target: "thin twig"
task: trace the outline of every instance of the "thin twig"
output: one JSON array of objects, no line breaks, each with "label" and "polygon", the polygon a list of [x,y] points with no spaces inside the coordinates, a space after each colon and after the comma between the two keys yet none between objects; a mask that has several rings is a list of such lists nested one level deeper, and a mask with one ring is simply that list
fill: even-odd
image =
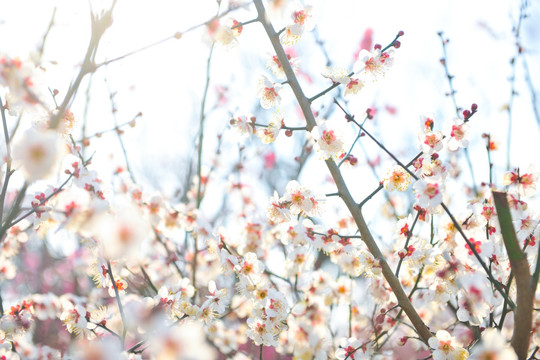
[{"label": "thin twig", "polygon": [[119,293],[117,285],[113,275],[111,265],[109,260],[107,260],[107,271],[111,280],[115,295],[116,301],[118,306],[122,321],[122,330],[121,345],[122,351],[125,347],[125,339],[127,331],[127,323]]},{"label": "thin twig", "polygon": [[9,132],[7,126],[7,122],[5,113],[5,109],[2,98],[0,96],[0,110],[1,114],[4,133],[4,136],[7,154],[6,166],[6,170],[3,184],[2,189],[0,196],[0,223],[3,219],[3,215],[5,198],[7,192],[7,188],[9,183],[9,180],[12,174],[11,167],[12,160],[11,157],[11,148]]}]

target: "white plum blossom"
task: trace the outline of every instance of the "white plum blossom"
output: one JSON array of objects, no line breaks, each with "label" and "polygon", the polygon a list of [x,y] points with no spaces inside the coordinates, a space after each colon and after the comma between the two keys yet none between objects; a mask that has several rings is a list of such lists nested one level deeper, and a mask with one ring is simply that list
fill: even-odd
[{"label": "white plum blossom", "polygon": [[304,273],[311,270],[312,266],[315,261],[314,255],[305,247],[297,247],[287,255],[287,266],[289,274],[293,275],[294,274]]},{"label": "white plum blossom", "polygon": [[283,122],[283,117],[281,112],[277,111],[272,115],[272,119],[269,122],[267,126],[263,127],[259,127],[256,132],[257,137],[259,137],[264,144],[268,144],[273,143],[276,139],[282,126]]},{"label": "white plum blossom", "polygon": [[222,47],[226,49],[231,49],[237,46],[238,42],[237,37],[242,33],[243,27],[237,25],[241,24],[236,20],[229,18],[223,20],[223,23],[220,23],[212,34],[212,39],[217,45]]},{"label": "white plum blossom", "polygon": [[88,320],[86,316],[87,312],[85,308],[78,304],[76,305],[64,299],[62,305],[63,310],[60,316],[60,320],[64,322],[64,324],[69,332],[77,335],[81,335],[89,332],[86,325],[89,325]]},{"label": "white plum blossom", "polygon": [[329,128],[325,120],[318,125],[314,127],[311,131],[311,135],[315,141],[315,145],[314,147],[317,151],[321,153],[322,158],[326,160],[331,158],[338,159],[344,152],[344,144],[343,137],[337,130]]},{"label": "white plum blossom", "polygon": [[502,184],[506,186],[511,186],[517,188],[517,192],[522,196],[532,196],[536,191],[536,183],[540,175],[535,170],[534,166],[530,166],[524,174],[520,173],[519,169],[512,171],[508,172],[504,174]]},{"label": "white plum blossom", "polygon": [[506,338],[495,328],[488,328],[482,334],[481,341],[473,347],[470,355],[469,360],[483,360],[487,359],[492,360],[517,360],[518,358],[513,348],[508,346]]},{"label": "white plum blossom", "polygon": [[277,346],[276,335],[278,334],[274,328],[274,324],[270,321],[266,321],[261,318],[253,318],[251,317],[247,319],[248,330],[246,331],[246,335],[253,340],[256,345],[273,346]]},{"label": "white plum blossom", "polygon": [[355,95],[359,93],[365,85],[365,83],[362,79],[356,78],[351,78],[348,82],[345,87],[344,96],[347,98],[353,95]]},{"label": "white plum blossom", "polygon": [[277,291],[273,289],[269,289],[267,297],[265,303],[265,311],[267,316],[275,321],[279,321],[283,320],[287,317],[289,308],[287,301],[283,293]]},{"label": "white plum blossom", "polygon": [[13,160],[21,169],[26,180],[30,182],[46,178],[54,172],[62,154],[62,140],[60,135],[54,130],[50,130],[40,131],[34,128],[29,128],[13,147]]},{"label": "white plum blossom", "polygon": [[441,204],[442,200],[442,192],[438,183],[427,182],[422,179],[416,181],[413,187],[416,193],[417,203],[420,207],[427,209],[431,211]]},{"label": "white plum blossom", "polygon": [[350,79],[349,72],[345,68],[339,67],[328,67],[320,74],[324,77],[331,80],[332,82],[336,83],[345,84],[349,83]]},{"label": "white plum blossom", "polygon": [[437,154],[432,155],[418,158],[417,160],[412,163],[415,169],[415,174],[420,177],[426,181],[431,182],[442,183],[445,179],[448,172],[446,166]]},{"label": "white plum blossom", "polygon": [[267,109],[274,107],[280,104],[281,100],[279,93],[283,85],[273,83],[265,76],[261,76],[258,81],[257,94],[260,99],[260,103],[262,108]]},{"label": "white plum blossom", "polygon": [[42,93],[41,78],[41,73],[32,61],[28,60],[22,60],[4,55],[0,55],[0,86],[7,87],[9,91],[6,95],[7,105],[10,115],[14,116],[18,115],[23,108],[29,108],[25,105],[32,105],[41,102]]},{"label": "white plum blossom", "polygon": [[455,119],[451,129],[450,136],[448,140],[448,150],[455,151],[460,148],[466,148],[469,143],[469,135],[470,129],[469,125],[460,119]]},{"label": "white plum blossom", "polygon": [[99,241],[104,255],[107,259],[114,260],[121,258],[127,260],[135,260],[144,256],[146,241],[150,235],[150,227],[148,221],[144,218],[141,210],[127,200],[117,202],[118,203],[107,216],[103,216],[99,221],[97,225],[96,236]]},{"label": "white plum blossom", "polygon": [[376,81],[380,76],[384,76],[388,70],[393,64],[393,50],[389,50],[381,53],[381,49],[375,49],[371,52],[364,49],[359,54],[358,59],[353,68],[354,73],[360,75],[365,80]]},{"label": "white plum blossom", "polygon": [[464,348],[457,346],[455,340],[448,332],[443,330],[438,330],[435,336],[431,337],[428,341],[429,346],[433,350],[432,355],[434,360],[465,360],[469,356],[468,352]]},{"label": "white plum blossom", "polygon": [[494,305],[495,299],[490,289],[488,281],[478,272],[471,274],[467,274],[459,278],[458,281],[460,288],[458,299],[458,305],[457,316],[460,321],[467,321],[471,323],[471,325],[481,325],[484,319],[489,316],[491,307]]},{"label": "white plum blossom", "polygon": [[254,123],[256,119],[252,114],[246,113],[235,113],[233,117],[230,121],[231,127],[238,133],[244,136],[250,137],[249,136],[255,133],[255,127]]},{"label": "white plum blossom", "polygon": [[298,30],[292,31],[300,34],[304,31],[310,31],[314,29],[315,25],[314,13],[314,9],[312,5],[301,6],[301,2],[295,1],[291,9],[291,18],[294,24],[293,27]]},{"label": "white plum blossom", "polygon": [[[267,61],[266,67],[271,70],[276,77],[281,80],[286,80],[286,75],[284,69],[279,59],[276,55],[271,55]],[[297,72],[299,59],[296,57],[292,57],[291,55],[287,54],[288,62],[295,73]]]},{"label": "white plum blossom", "polygon": [[320,205],[314,194],[310,190],[305,188],[300,185],[297,181],[293,180],[288,183],[286,189],[286,193],[282,199],[289,204],[289,209],[292,215],[295,216],[302,214],[303,215],[312,216],[317,214],[319,210]]},{"label": "white plum blossom", "polygon": [[540,217],[533,212],[529,212],[531,213],[523,214],[523,218],[513,220],[514,228],[516,232],[517,237],[519,241],[523,241],[532,234],[538,227],[540,221]]},{"label": "white plum blossom", "polygon": [[206,303],[215,311],[219,314],[224,314],[228,301],[227,295],[228,295],[226,287],[218,290],[216,286],[215,281],[211,280],[208,285],[209,295],[205,296],[207,297]]},{"label": "white plum blossom", "polygon": [[319,215],[322,211],[322,204],[325,200],[325,195],[316,195],[310,190],[300,185],[296,180],[292,180],[287,184],[285,193],[281,198],[276,191],[270,201],[270,205],[267,209],[267,214],[270,221],[278,223],[288,222],[299,216],[310,217]]},{"label": "white plum blossom", "polygon": [[314,11],[313,6],[307,4],[304,8],[298,1],[294,2],[290,12],[291,14],[292,23],[286,26],[280,39],[283,44],[289,46],[294,45],[301,37],[304,31],[312,31],[315,25],[314,16]]},{"label": "white plum blossom", "polygon": [[408,188],[411,183],[411,176],[401,165],[396,165],[389,169],[383,181],[384,188],[388,191],[398,190],[399,191],[404,191]]},{"label": "white plum blossom", "polygon": [[335,356],[338,360],[351,359],[351,360],[372,359],[373,351],[372,347],[369,343],[364,346],[362,346],[364,342],[362,340],[351,337],[353,338],[343,339],[340,342],[340,347],[335,351]]},{"label": "white plum blossom", "polygon": [[442,143],[443,136],[441,132],[437,131],[428,131],[426,132],[422,132],[418,135],[421,147],[424,155],[430,155],[441,150],[443,146],[443,141]]}]

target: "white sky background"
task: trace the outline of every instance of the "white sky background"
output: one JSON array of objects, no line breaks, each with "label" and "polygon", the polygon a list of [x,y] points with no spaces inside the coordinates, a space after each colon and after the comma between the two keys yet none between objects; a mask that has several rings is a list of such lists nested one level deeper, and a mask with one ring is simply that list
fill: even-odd
[{"label": "white sky background", "polygon": [[[427,112],[435,113],[437,128],[445,130],[455,115],[451,99],[444,96],[449,87],[439,60],[442,56],[442,48],[437,32],[442,30],[449,39],[447,64],[455,78],[458,105],[467,108],[474,102],[480,109],[470,122],[473,130],[471,152],[478,181],[487,181],[487,162],[481,133],[490,132],[502,148],[494,154],[496,182],[500,184],[505,165],[507,114],[501,110],[510,98],[510,58],[516,54],[511,30],[519,16],[519,2],[498,0],[397,1],[321,0],[314,2],[319,14],[317,30],[334,64],[349,67],[365,30],[372,27],[374,43],[389,44],[400,29],[405,32],[400,49],[396,50],[395,66],[387,77],[351,100],[347,106],[360,119],[367,107],[374,104],[380,108],[376,122],[367,125],[405,163],[417,153],[416,140],[420,115]],[[113,127],[108,91],[104,78],[116,96],[118,122],[128,121],[140,111],[144,115],[135,128],[127,128],[124,137],[136,179],[147,189],[156,189],[167,195],[174,194],[179,179],[183,181],[197,131],[209,46],[202,41],[205,28],[187,34],[180,40],[172,40],[101,69],[93,77],[90,109],[88,115],[88,134]],[[25,58],[36,49],[49,22],[55,5],[57,9],[55,25],[49,35],[43,57],[48,87],[59,89],[61,99],[78,70],[88,43],[90,26],[88,1],[76,0],[51,1],[35,0],[4,1],[0,18],[0,52]],[[229,104],[208,116],[204,153],[207,166],[215,154],[215,137],[228,127],[230,114],[242,110],[257,113],[261,122],[267,123],[272,112],[257,109],[256,80],[260,74],[272,75],[264,66],[264,54],[271,53],[271,46],[259,23],[245,26],[237,48],[229,51],[216,47],[212,61],[210,92],[207,110],[215,104],[215,86],[229,86]],[[212,18],[217,8],[214,0],[141,1],[119,0],[113,14],[114,24],[106,32],[99,48],[98,60],[110,59],[155,42]],[[522,66],[518,64],[516,88],[520,95],[514,99],[514,122],[512,142],[512,163],[525,169],[531,163],[538,165],[538,141],[540,130],[532,115],[530,98],[523,79]],[[295,47],[300,59],[300,68],[316,78],[313,84],[304,83],[306,93],[309,97],[328,86],[328,81],[316,76],[324,70],[325,62],[312,34],[308,33]],[[532,1],[521,34],[532,76],[538,90],[540,75],[539,59],[540,9],[538,1]],[[377,181],[365,167],[344,174],[356,185],[351,190],[359,201],[377,186]],[[97,167],[113,156],[113,164],[124,165],[115,135],[109,134],[100,141],[94,161]],[[290,154],[298,152],[299,137],[287,138],[282,134],[276,143],[278,164],[293,162]],[[313,158],[300,180],[309,185],[320,185],[326,173],[325,164]],[[282,108],[289,126],[300,125],[291,91],[286,89]],[[86,86],[84,82],[73,107],[75,113],[81,120],[84,107]],[[253,169],[245,172],[257,173],[262,166],[262,156],[251,153],[245,164]],[[238,21],[246,21],[256,16],[252,5],[233,14]],[[237,158],[237,144],[228,140],[223,148]],[[386,104],[396,107],[399,112],[393,117],[383,110]],[[330,104],[332,96],[314,102],[315,108]],[[109,2],[91,1],[95,9],[106,8]],[[368,151],[374,156],[379,152],[364,138]],[[365,160],[359,147],[354,153],[363,165]],[[259,146],[263,153],[273,147],[264,148],[254,139],[249,144]],[[102,177],[107,178],[111,169],[103,167]],[[463,179],[469,183],[468,170],[464,167]],[[334,119],[344,119],[338,111],[334,111]],[[270,193],[266,190],[259,193],[264,200]],[[288,179],[280,179],[281,191]],[[211,214],[215,205],[205,204]],[[384,155],[384,164],[393,164]]]}]

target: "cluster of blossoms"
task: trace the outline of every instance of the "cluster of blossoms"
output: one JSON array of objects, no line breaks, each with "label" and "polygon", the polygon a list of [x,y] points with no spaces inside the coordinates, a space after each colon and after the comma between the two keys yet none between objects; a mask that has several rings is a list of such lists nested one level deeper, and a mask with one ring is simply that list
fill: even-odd
[{"label": "cluster of blossoms", "polygon": [[349,97],[358,94],[366,85],[366,83],[376,81],[381,77],[385,75],[392,66],[394,61],[394,52],[392,49],[382,52],[380,45],[376,45],[373,51],[362,49],[359,54],[358,58],[353,67],[353,71],[350,72],[343,68],[339,67],[335,67],[327,68],[322,74],[323,77],[330,79],[333,83],[337,83],[345,85],[344,96]]},{"label": "cluster of blossoms", "polygon": [[294,44],[299,41],[304,32],[313,30],[315,26],[314,11],[313,6],[311,5],[302,6],[299,2],[294,2],[289,11],[292,22],[286,26],[280,39],[282,44],[289,46]]},{"label": "cluster of blossoms", "polygon": [[271,205],[267,208],[268,220],[278,223],[286,221],[298,216],[310,217],[317,216],[322,211],[322,204],[326,199],[322,196],[313,194],[310,190],[303,187],[296,181],[292,180],[287,185],[285,195],[280,198],[276,191],[271,201]]},{"label": "cluster of blossoms", "polygon": [[[106,183],[85,156],[84,142],[74,140],[74,112],[48,109],[51,119],[60,114],[61,122],[56,128],[34,119],[29,129],[13,135],[12,163],[5,156],[5,181],[20,175],[20,186],[5,183],[1,197],[0,309],[0,359],[108,359],[137,360],[230,358],[236,360],[253,357],[252,342],[260,353],[270,350],[295,359],[391,359],[397,357],[448,359],[517,359],[516,353],[508,346],[511,321],[505,321],[516,291],[491,192],[496,185],[484,185],[456,218],[440,215],[444,188],[455,176],[441,159],[444,150],[456,151],[469,145],[468,115],[454,121],[446,137],[435,129],[433,116],[423,116],[419,142],[421,153],[409,169],[397,164],[387,172],[379,188],[405,192],[416,177],[409,205],[410,213],[393,223],[394,236],[375,240],[385,245],[375,252],[355,212],[343,209],[295,180],[289,181],[282,196],[275,190],[267,208],[257,206],[264,180],[274,188],[282,185],[265,176],[269,166],[253,177],[243,158],[233,165],[221,210],[211,203],[224,167],[218,149],[208,171],[199,163],[197,175],[188,181],[180,199],[145,190],[119,168],[111,181]],[[518,242],[529,264],[538,263],[539,214],[533,208],[538,175],[531,168],[524,174],[517,169],[505,174],[501,183],[509,188],[508,198]],[[7,89],[9,122],[40,101],[33,65],[0,55],[0,86]],[[393,64],[393,51],[376,46],[373,51],[361,50],[352,73],[337,68],[327,69],[324,76],[345,86],[344,96],[356,95],[366,83],[383,76]],[[311,145],[324,160],[344,159],[345,137],[327,121],[320,121],[307,136],[306,154]],[[276,110],[267,125],[258,124],[255,115],[237,112],[229,123],[242,135],[258,137],[264,145],[274,143],[281,130],[286,128],[283,112]],[[280,34],[281,44],[292,45],[314,26],[313,7],[294,4],[291,20]],[[226,48],[236,46],[243,27],[238,21],[215,19],[207,23],[211,41]],[[257,92],[262,109],[280,107],[282,85],[264,76],[259,79]],[[405,316],[395,288],[396,282],[430,331],[422,340]],[[530,353],[540,346],[540,315],[533,313]],[[286,79],[280,59],[273,55],[266,65],[277,79]],[[300,61],[289,50],[288,63],[296,73]],[[346,194],[338,183],[337,195],[344,198]],[[532,303],[537,309],[540,301],[537,294]],[[495,285],[503,285],[503,291],[494,290]]]},{"label": "cluster of blossoms", "polygon": [[220,260],[226,274],[234,273],[238,278],[239,281],[237,285],[239,292],[251,301],[251,312],[247,320],[247,328],[246,335],[253,340],[256,345],[277,346],[277,340],[280,333],[285,327],[285,320],[289,310],[289,306],[284,294],[271,287],[271,284],[263,275],[265,268],[264,264],[258,260],[256,254],[252,253],[248,253],[243,256],[235,256],[229,253],[227,249],[223,248],[220,252]]},{"label": "cluster of blossoms", "polygon": [[0,55],[0,86],[10,89],[6,95],[7,108],[12,116],[19,113],[19,110],[28,105],[33,106],[41,101],[42,88],[40,85],[40,72],[36,65],[31,60],[23,61],[18,58],[14,58],[4,55]]}]

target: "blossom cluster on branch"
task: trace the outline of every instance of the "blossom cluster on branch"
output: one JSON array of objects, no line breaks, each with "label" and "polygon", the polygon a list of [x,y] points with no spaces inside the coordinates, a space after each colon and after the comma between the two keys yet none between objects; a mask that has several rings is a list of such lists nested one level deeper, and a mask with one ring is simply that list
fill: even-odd
[{"label": "blossom cluster on branch", "polygon": [[[124,125],[135,126],[135,118],[93,135],[85,133],[82,117],[72,106],[82,81],[106,65],[95,60],[99,42],[112,23],[116,0],[108,10],[92,14],[92,37],[80,70],[64,94],[48,89],[39,75],[46,68],[36,59],[25,61],[0,54],[0,105],[4,134],[0,202],[0,359],[286,359],[404,359],[408,358],[459,359],[537,359],[540,345],[539,247],[540,222],[536,191],[537,171],[512,168],[499,177],[486,181],[464,180],[461,163],[472,162],[467,148],[475,139],[472,131],[479,107],[475,104],[439,119],[432,114],[421,115],[417,136],[407,143],[418,155],[408,160],[385,144],[375,126],[376,109],[369,108],[361,117],[348,110],[352,101],[381,83],[399,59],[403,30],[384,47],[378,44],[359,49],[350,69],[332,65],[331,57],[317,74],[308,74],[297,46],[317,27],[317,6],[296,1],[229,1],[227,10],[219,0],[216,16],[188,31],[167,37],[181,41],[189,32],[202,27],[209,51],[206,87],[201,103],[198,137],[180,196],[167,197],[158,189],[148,189],[136,181],[123,140]],[[257,26],[264,28],[264,40],[272,45],[272,53],[259,57],[266,70],[262,75],[245,68],[254,81],[252,90],[242,96],[251,100],[251,108],[242,108],[221,88],[212,108],[208,105],[212,54],[219,51],[229,54],[245,47],[243,36]],[[102,180],[107,164],[94,163],[93,156],[108,146],[100,137],[106,131],[117,133],[126,165],[115,169],[111,181]],[[223,128],[212,151],[203,138],[210,132],[207,117],[224,110],[219,117]],[[364,186],[352,175],[371,170],[376,180],[373,189],[359,189],[366,199],[353,199],[352,189]],[[309,98],[303,90],[314,79],[327,86]],[[370,160],[364,146],[373,146],[386,162]],[[486,133],[488,158],[497,148]],[[259,167],[250,168],[249,155],[255,158]],[[221,150],[234,143],[236,153]],[[313,34],[321,51],[325,44]],[[381,207],[369,205],[382,197]],[[236,13],[255,17],[240,20]]]}]

